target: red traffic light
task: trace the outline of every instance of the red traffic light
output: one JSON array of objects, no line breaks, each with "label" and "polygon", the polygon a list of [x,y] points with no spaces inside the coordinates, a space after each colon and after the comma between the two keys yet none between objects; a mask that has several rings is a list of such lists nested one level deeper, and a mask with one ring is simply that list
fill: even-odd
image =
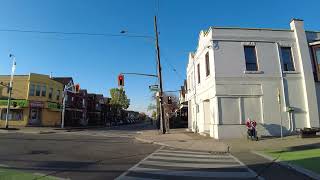
[{"label": "red traffic light", "polygon": [[80,89],[80,85],[78,84],[76,84],[75,87],[75,92],[78,93],[79,93]]},{"label": "red traffic light", "polygon": [[124,75],[120,74],[119,76],[118,74],[118,86],[124,86]]}]

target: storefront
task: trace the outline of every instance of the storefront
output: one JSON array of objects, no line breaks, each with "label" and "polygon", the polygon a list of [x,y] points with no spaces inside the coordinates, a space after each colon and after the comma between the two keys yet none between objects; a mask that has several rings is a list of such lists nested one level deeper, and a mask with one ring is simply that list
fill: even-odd
[{"label": "storefront", "polygon": [[[24,126],[27,124],[29,112],[28,109],[28,101],[26,100],[11,100],[11,107],[8,115],[9,125],[18,126]],[[8,101],[6,100],[0,100],[0,124],[2,127],[5,123],[7,112],[7,105]]]},{"label": "storefront", "polygon": [[42,123],[42,110],[44,106],[43,102],[37,101],[30,101],[29,104],[30,111],[29,115],[29,120],[28,125],[33,125],[31,126],[35,125],[35,126],[43,124]]}]

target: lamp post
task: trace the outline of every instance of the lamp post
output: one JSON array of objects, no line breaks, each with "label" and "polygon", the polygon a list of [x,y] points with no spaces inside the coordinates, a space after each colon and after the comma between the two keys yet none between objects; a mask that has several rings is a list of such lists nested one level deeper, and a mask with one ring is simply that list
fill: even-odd
[{"label": "lamp post", "polygon": [[6,116],[5,127],[7,130],[9,126],[8,122],[10,110],[11,98],[12,94],[12,90],[13,78],[16,66],[15,56],[13,54],[9,54],[9,58],[12,58],[12,69],[11,73],[10,82],[8,88],[8,94],[9,92],[8,100],[7,109]]}]

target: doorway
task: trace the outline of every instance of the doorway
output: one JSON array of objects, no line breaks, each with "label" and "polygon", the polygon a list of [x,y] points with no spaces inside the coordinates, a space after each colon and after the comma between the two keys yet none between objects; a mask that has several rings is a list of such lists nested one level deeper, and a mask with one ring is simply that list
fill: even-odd
[{"label": "doorway", "polygon": [[40,125],[41,123],[41,109],[39,108],[31,108],[30,110],[29,125]]}]

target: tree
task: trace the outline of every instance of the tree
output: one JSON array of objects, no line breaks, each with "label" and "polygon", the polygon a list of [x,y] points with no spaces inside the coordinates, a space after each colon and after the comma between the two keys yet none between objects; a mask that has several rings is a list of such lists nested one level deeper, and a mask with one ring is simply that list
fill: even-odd
[{"label": "tree", "polygon": [[153,111],[151,117],[154,119],[158,118],[157,117],[157,112],[155,111]]},{"label": "tree", "polygon": [[130,99],[128,99],[126,94],[123,88],[114,88],[110,89],[110,91],[111,99],[110,104],[120,108],[123,109],[127,109],[129,107],[130,103]]},{"label": "tree", "polygon": [[[169,125],[172,118],[174,118],[175,112],[175,111],[179,109],[179,98],[174,94],[164,93],[164,106],[163,104],[165,114],[166,122],[166,128],[169,129]],[[169,95],[171,98],[171,104],[168,104],[168,99]]]}]

